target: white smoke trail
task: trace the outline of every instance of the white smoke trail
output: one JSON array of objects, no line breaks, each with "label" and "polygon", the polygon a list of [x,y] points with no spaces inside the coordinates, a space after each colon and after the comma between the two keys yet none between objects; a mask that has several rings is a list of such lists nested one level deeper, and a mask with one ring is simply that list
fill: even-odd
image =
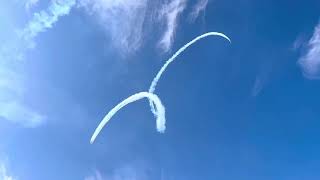
[{"label": "white smoke trail", "polygon": [[153,93],[158,82],[161,77],[162,74],[166,69],[170,63],[174,61],[177,56],[178,56],[190,46],[199,40],[208,36],[219,36],[224,38],[230,42],[231,44],[231,42],[230,38],[225,35],[225,34],[217,32],[208,32],[197,37],[192,40],[179,49],[172,57],[168,59],[157,74],[155,78],[153,80],[149,89],[149,92],[141,92],[133,95],[124,100],[112,109],[104,118],[98,126],[95,131],[91,138],[90,143],[92,144],[102,129],[109,121],[120,109],[129,104],[136,101],[146,97],[150,100],[149,101],[151,108],[152,113],[156,116],[157,130],[162,133],[165,131],[165,109],[157,95],[153,94]]},{"label": "white smoke trail", "polygon": [[[174,61],[176,57],[177,57],[190,46],[199,40],[208,36],[219,36],[224,38],[230,42],[231,44],[231,42],[230,38],[225,35],[225,34],[217,32],[208,32],[197,37],[192,40],[179,49],[178,51],[173,54],[173,56],[168,59],[157,74],[153,80],[149,88],[149,93],[154,93],[156,87],[158,82],[161,77],[163,73],[169,65],[170,63]],[[156,113],[153,102],[151,101],[149,101],[152,113],[155,115],[156,115]]]},{"label": "white smoke trail", "polygon": [[92,136],[90,141],[91,145],[95,140],[97,136],[103,128],[109,121],[120,109],[129,104],[136,101],[146,97],[153,103],[155,104],[157,112],[156,117],[156,124],[158,132],[163,133],[165,130],[165,121],[166,123],[165,116],[165,108],[162,104],[161,101],[157,95],[147,92],[141,92],[133,95],[124,100],[117,105],[112,109],[108,113],[103,119],[98,126]]}]

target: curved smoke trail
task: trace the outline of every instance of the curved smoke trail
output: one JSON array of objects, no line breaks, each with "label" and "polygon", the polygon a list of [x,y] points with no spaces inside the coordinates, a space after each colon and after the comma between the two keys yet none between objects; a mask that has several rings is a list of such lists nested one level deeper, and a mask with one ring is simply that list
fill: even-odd
[{"label": "curved smoke trail", "polygon": [[162,67],[153,80],[149,88],[149,92],[141,92],[133,95],[129,97],[121,102],[110,111],[109,112],[102,120],[92,136],[90,141],[91,145],[95,140],[96,138],[103,128],[118,111],[125,106],[131,103],[146,97],[150,100],[149,101],[151,108],[152,113],[156,116],[157,120],[156,119],[157,130],[161,133],[165,131],[165,121],[166,123],[165,116],[165,109],[157,95],[153,94],[155,90],[157,84],[163,73],[166,69],[170,63],[174,61],[176,57],[177,57],[190,46],[199,40],[208,36],[218,36],[222,37],[227,40],[231,43],[231,42],[230,38],[225,35],[225,34],[217,32],[210,32],[203,34],[195,38],[191,41],[186,44],[182,47],[170,57]]},{"label": "curved smoke trail", "polygon": [[[153,80],[149,88],[149,93],[154,93],[156,86],[163,73],[166,69],[170,63],[174,61],[176,57],[177,57],[190,46],[199,40],[208,36],[218,36],[222,37],[227,40],[231,43],[231,42],[230,38],[225,35],[225,34],[217,32],[209,32],[198,36],[186,44],[173,54],[173,56],[168,59],[157,74]],[[157,113],[154,107],[154,103],[151,101],[149,101],[152,113],[155,115]]]},{"label": "curved smoke trail", "polygon": [[91,138],[90,143],[92,144],[95,140],[97,136],[103,128],[109,121],[120,109],[129,104],[136,101],[146,97],[153,103],[155,104],[157,112],[155,115],[156,115],[156,122],[157,130],[162,134],[165,130],[165,121],[166,123],[165,116],[165,108],[162,104],[161,101],[157,95],[147,92],[141,92],[133,95],[124,100],[117,105],[105,116],[96,129],[94,133]]}]

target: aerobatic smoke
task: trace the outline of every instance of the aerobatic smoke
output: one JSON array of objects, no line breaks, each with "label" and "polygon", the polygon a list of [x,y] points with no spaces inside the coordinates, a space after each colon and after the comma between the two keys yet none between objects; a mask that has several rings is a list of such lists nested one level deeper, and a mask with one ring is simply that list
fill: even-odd
[{"label": "aerobatic smoke", "polygon": [[[230,42],[231,44],[231,42],[230,38],[225,35],[225,34],[217,32],[209,32],[198,36],[186,44],[173,54],[173,56],[168,59],[157,74],[153,80],[149,88],[149,93],[154,93],[156,87],[158,82],[162,75],[165,71],[169,64],[174,61],[176,57],[177,57],[190,46],[199,40],[208,36],[219,36],[224,38]],[[149,101],[152,113],[155,115],[157,114],[157,113],[154,107],[154,103],[151,101]]]},{"label": "aerobatic smoke", "polygon": [[124,100],[116,106],[105,116],[96,129],[94,133],[91,138],[90,143],[92,144],[102,129],[109,121],[120,109],[129,104],[136,101],[146,97],[150,100],[149,101],[151,108],[152,113],[154,114],[157,119],[156,121],[157,129],[159,132],[163,133],[165,130],[165,121],[166,123],[165,116],[165,109],[157,95],[153,94],[155,90],[157,84],[163,73],[171,62],[173,62],[177,56],[178,56],[190,46],[199,40],[208,36],[219,36],[224,38],[230,42],[231,44],[231,41],[225,34],[217,32],[208,32],[197,37],[192,40],[179,49],[176,53],[174,53],[172,57],[170,57],[162,67],[153,80],[149,89],[149,92],[141,92],[133,95]]},{"label": "aerobatic smoke", "polygon": [[147,92],[141,92],[133,95],[124,100],[117,105],[105,116],[96,129],[94,133],[91,138],[90,143],[92,144],[95,140],[97,136],[103,128],[109,121],[120,109],[129,104],[145,97],[147,98],[154,103],[157,111],[156,116],[156,124],[158,132],[163,133],[165,130],[165,121],[166,123],[165,116],[165,108],[162,104],[161,101],[157,95]]}]

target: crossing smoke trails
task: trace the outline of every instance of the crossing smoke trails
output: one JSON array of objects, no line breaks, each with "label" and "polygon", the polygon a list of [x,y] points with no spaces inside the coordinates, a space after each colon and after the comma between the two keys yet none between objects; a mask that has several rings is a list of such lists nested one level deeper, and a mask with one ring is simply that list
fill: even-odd
[{"label": "crossing smoke trails", "polygon": [[161,76],[165,71],[169,64],[174,61],[176,57],[177,57],[190,46],[199,40],[208,36],[218,36],[222,37],[227,40],[231,43],[231,42],[230,38],[225,35],[225,34],[217,32],[208,32],[197,37],[192,40],[179,49],[172,57],[168,59],[164,65],[161,68],[153,80],[149,89],[149,92],[141,92],[133,95],[124,100],[112,109],[103,119],[96,129],[94,133],[91,138],[90,143],[92,144],[95,140],[97,136],[101,131],[103,128],[109,121],[120,109],[129,104],[145,97],[147,97],[149,100],[150,105],[152,113],[154,114],[157,119],[156,122],[158,132],[163,133],[165,130],[165,121],[166,123],[165,116],[165,109],[157,95],[153,94],[157,85],[158,82],[161,77]]},{"label": "crossing smoke trails", "polygon": [[[217,32],[209,32],[198,36],[186,44],[182,47],[176,52],[175,52],[173,56],[169,58],[166,62],[161,68],[153,80],[149,88],[149,93],[154,93],[156,87],[158,82],[162,75],[165,71],[169,64],[174,61],[176,57],[177,57],[183,52],[190,46],[199,40],[208,36],[218,36],[222,37],[227,40],[231,43],[231,42],[230,38],[225,35],[225,34]],[[152,113],[155,115],[157,114],[156,109],[155,111],[154,103],[151,101],[149,101]]]},{"label": "crossing smoke trails", "polygon": [[149,99],[153,104],[154,102],[157,112],[155,115],[157,119],[156,120],[156,124],[158,132],[163,133],[165,130],[165,121],[166,123],[165,116],[165,108],[162,104],[161,101],[157,95],[147,92],[140,92],[129,97],[121,102],[112,109],[103,119],[96,129],[94,133],[91,138],[90,143],[92,144],[95,140],[98,135],[103,128],[116,113],[122,108],[127,105],[131,103],[139,100],[145,97]]}]

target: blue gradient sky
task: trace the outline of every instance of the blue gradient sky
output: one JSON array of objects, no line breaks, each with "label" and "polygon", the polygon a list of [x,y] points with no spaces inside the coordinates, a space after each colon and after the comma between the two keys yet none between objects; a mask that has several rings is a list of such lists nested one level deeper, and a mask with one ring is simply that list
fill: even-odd
[{"label": "blue gradient sky", "polygon": [[[176,23],[176,32],[168,50],[159,42],[165,31],[165,20],[157,24],[148,21],[157,21],[152,8],[146,8],[145,17],[138,49],[130,47],[136,42],[136,32],[129,35],[129,45],[114,42],[122,39],[125,34],[115,35],[116,27],[130,29],[122,32],[131,32],[136,23],[121,25],[128,17],[103,20],[100,16],[80,5],[73,7],[68,15],[61,16],[52,26],[28,42],[19,39],[17,33],[31,21],[34,13],[47,9],[50,4],[49,0],[40,1],[30,8],[25,7],[26,1],[0,2],[0,39],[3,43],[0,49],[0,109],[0,179],[39,180],[73,179],[88,180],[191,180],[203,179],[232,180],[274,180],[320,179],[320,130],[320,81],[305,77],[297,62],[309,49],[308,42],[319,22],[320,2],[316,0],[298,1],[243,1],[221,0],[209,1],[204,12],[200,12],[194,21],[190,21],[190,14],[198,4],[190,0],[185,2],[185,7]],[[89,142],[91,135],[108,110],[125,98],[140,91],[147,91],[154,76],[165,61],[180,47],[195,37],[209,31],[223,32],[232,39],[232,45],[217,36],[201,40],[172,63],[159,82],[156,92],[166,107],[167,129],[165,134],[156,133],[155,120],[145,99],[130,105],[123,109],[113,118],[92,146]],[[153,8],[171,1],[151,2]]]}]

